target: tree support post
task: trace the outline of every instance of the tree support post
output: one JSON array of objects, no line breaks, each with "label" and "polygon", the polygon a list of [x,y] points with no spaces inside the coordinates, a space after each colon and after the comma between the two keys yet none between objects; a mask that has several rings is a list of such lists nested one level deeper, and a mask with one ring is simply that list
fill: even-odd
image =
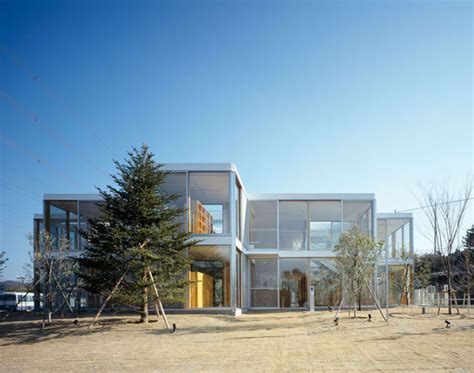
[{"label": "tree support post", "polygon": [[128,268],[121,276],[110,293],[104,301],[101,306],[99,310],[93,320],[89,326],[89,329],[91,329],[96,321],[97,321],[106,305],[113,295],[120,285],[124,278],[128,270]]},{"label": "tree support post", "polygon": [[155,295],[155,307],[157,303],[158,305],[166,325],[167,329],[172,333],[173,329],[171,329],[169,324],[161,301],[159,295],[155,282],[154,277],[151,271],[150,267],[148,267],[148,271],[150,278],[152,281],[152,285]]}]

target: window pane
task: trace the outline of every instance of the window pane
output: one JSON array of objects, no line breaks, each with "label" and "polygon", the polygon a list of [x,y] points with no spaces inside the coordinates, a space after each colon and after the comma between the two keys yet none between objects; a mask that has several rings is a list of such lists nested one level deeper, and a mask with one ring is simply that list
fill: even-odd
[{"label": "window pane", "polygon": [[343,201],[343,219],[344,229],[348,229],[354,225],[359,225],[363,233],[370,235],[372,234],[372,203],[369,201]]},{"label": "window pane", "polygon": [[189,279],[190,283],[189,290],[189,308],[230,307],[230,248],[226,246],[194,246],[188,251],[188,256],[191,260],[191,265],[189,273]]},{"label": "window pane", "polygon": [[277,248],[277,201],[254,201],[249,203],[250,215],[250,248]]},{"label": "window pane", "polygon": [[189,184],[191,203],[192,227],[192,232],[196,234],[216,234],[229,233],[229,173],[189,173]]},{"label": "window pane", "polygon": [[77,201],[50,201],[50,233],[55,245],[59,246],[60,240],[65,238],[69,240],[70,250],[78,250],[78,230],[77,207]]},{"label": "window pane", "polygon": [[278,307],[278,264],[277,259],[250,259],[251,269],[251,307]]},{"label": "window pane", "polygon": [[[104,202],[96,201],[79,201],[80,223],[80,228],[85,231],[89,229],[89,225],[88,220],[97,218],[101,217],[100,204]],[[80,248],[82,249],[88,244],[85,238],[81,236],[80,239]]]},{"label": "window pane", "polygon": [[288,308],[307,307],[307,259],[280,259],[280,308]]},{"label": "window pane", "polygon": [[[410,240],[409,231],[409,219],[391,218],[385,220],[386,227],[385,232],[385,237],[382,236],[382,232],[378,232],[377,236],[382,240],[385,240],[388,249],[389,257],[394,257],[392,258],[400,257],[403,247],[410,248],[409,238]],[[402,234],[403,229],[407,233],[406,237]],[[378,226],[380,226],[380,221],[378,221]]]},{"label": "window pane", "polygon": [[408,254],[408,256],[411,252],[410,232],[410,223],[406,223],[403,227],[403,248],[404,252]]},{"label": "window pane", "polygon": [[311,285],[314,286],[315,306],[337,306],[341,299],[341,287],[340,278],[337,273],[335,262],[333,259],[312,259],[310,266]]},{"label": "window pane", "polygon": [[280,240],[280,249],[285,250],[293,250],[298,251],[307,249],[306,234],[307,236],[307,202],[299,202],[281,201],[279,207]]},{"label": "window pane", "polygon": [[332,250],[339,238],[341,231],[341,203],[338,201],[317,201],[313,202],[310,202],[310,250]]},{"label": "window pane", "polygon": [[[173,202],[172,200],[171,206],[177,208],[187,209],[186,196],[186,173],[170,173],[167,177],[165,182],[161,186],[161,190],[166,194],[179,196]],[[184,211],[182,217],[178,220],[183,226],[183,230],[186,230],[187,212],[188,211]]]}]

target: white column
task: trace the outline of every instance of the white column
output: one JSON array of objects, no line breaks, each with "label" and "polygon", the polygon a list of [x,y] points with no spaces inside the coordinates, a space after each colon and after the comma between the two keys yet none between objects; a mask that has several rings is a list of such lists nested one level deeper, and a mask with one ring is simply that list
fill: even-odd
[{"label": "white column", "polygon": [[235,172],[230,172],[230,181],[229,185],[230,191],[230,200],[229,202],[230,206],[229,210],[230,216],[230,229],[231,237],[230,260],[230,305],[233,312],[235,312],[237,303],[236,285],[237,287],[236,248],[237,222],[236,215],[236,197],[235,193],[236,181],[236,176]]}]

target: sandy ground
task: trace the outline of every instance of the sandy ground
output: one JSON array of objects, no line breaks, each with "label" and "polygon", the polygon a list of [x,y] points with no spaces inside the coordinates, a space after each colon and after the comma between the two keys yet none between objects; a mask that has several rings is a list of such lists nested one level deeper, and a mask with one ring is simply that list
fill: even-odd
[{"label": "sandy ground", "polygon": [[[463,372],[474,371],[474,315],[421,315],[419,309],[394,309],[388,326],[375,311],[370,311],[374,318],[371,323],[366,320],[367,312],[360,312],[357,319],[349,318],[347,312],[341,313],[338,327],[333,325],[334,312],[324,311],[320,312],[248,313],[238,317],[219,315],[169,315],[170,322],[177,323],[177,333],[171,334],[164,330],[163,321],[150,323],[146,325],[133,323],[138,317],[103,317],[99,325],[89,332],[86,322],[91,318],[81,318],[78,327],[69,319],[58,321],[43,330],[39,321],[10,321],[0,323],[0,371],[16,372],[23,371],[188,371],[396,371],[452,371]],[[452,322],[452,328],[445,329],[445,318]]]}]

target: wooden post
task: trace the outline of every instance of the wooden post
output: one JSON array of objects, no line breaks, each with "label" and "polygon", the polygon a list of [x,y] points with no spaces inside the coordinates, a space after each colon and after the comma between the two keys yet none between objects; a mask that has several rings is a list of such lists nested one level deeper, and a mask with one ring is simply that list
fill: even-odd
[{"label": "wooden post", "polygon": [[346,292],[346,288],[343,288],[342,294],[341,301],[336,314],[335,319],[338,317],[340,311],[344,301]]},{"label": "wooden post", "polygon": [[155,307],[157,302],[160,309],[167,328],[169,330],[171,330],[165,313],[161,302],[157,288],[155,282],[154,277],[152,273],[150,268],[148,266],[148,271],[150,278],[152,281],[152,285],[155,295],[156,299],[155,300]]},{"label": "wooden post", "polygon": [[121,283],[123,280],[128,270],[128,267],[123,274],[121,276],[115,285],[111,292],[104,301],[101,306],[99,310],[93,320],[89,326],[89,329],[91,329],[96,321],[97,321],[106,305],[111,298],[112,296],[118,288]]},{"label": "wooden post", "polygon": [[375,296],[372,291],[372,290],[368,284],[366,283],[367,288],[369,292],[369,293],[374,301],[380,313],[385,321],[388,322],[388,317],[387,319],[383,312]]},{"label": "wooden post", "polygon": [[54,273],[55,272],[52,272],[53,278],[55,281],[60,290],[61,294],[67,305],[71,313],[74,315],[74,311],[73,311],[67,298],[57,278]]}]

